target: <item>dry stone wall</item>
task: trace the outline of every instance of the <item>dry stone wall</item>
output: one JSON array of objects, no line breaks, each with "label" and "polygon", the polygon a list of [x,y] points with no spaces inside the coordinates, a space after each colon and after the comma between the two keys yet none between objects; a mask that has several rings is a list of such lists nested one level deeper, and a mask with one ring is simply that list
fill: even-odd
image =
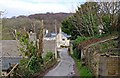
[{"label": "dry stone wall", "polygon": [[[111,55],[104,53],[99,52],[99,49],[98,51],[99,48],[100,47],[96,45],[98,44],[93,45],[93,44],[90,46],[84,47],[81,52],[81,58],[87,67],[92,71],[94,75],[98,77],[105,76],[120,76],[120,69],[119,71],[120,67],[120,56],[115,55]],[[100,43],[104,43],[102,42],[104,41],[100,42]],[[97,48],[95,46],[99,47]]]}]

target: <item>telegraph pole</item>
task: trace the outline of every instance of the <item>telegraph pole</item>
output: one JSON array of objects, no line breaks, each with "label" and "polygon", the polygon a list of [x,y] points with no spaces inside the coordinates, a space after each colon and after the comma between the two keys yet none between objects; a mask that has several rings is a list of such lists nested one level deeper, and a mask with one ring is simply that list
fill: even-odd
[{"label": "telegraph pole", "polygon": [[[2,43],[0,43],[0,78],[2,75]],[[2,40],[2,16],[4,12],[2,11],[0,11],[0,40]]]}]

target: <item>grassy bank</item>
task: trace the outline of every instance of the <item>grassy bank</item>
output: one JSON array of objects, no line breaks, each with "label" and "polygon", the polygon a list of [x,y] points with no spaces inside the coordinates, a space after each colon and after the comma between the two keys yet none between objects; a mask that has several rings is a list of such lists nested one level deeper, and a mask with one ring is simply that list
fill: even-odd
[{"label": "grassy bank", "polygon": [[85,66],[83,66],[80,60],[76,58],[72,55],[71,55],[75,62],[79,73],[82,78],[92,78],[93,76],[93,75],[89,69]]}]

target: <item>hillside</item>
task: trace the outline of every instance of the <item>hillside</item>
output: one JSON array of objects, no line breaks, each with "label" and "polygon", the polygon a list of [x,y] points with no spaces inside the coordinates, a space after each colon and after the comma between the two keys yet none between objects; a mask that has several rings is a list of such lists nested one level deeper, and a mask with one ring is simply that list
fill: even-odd
[{"label": "hillside", "polygon": [[44,25],[45,29],[48,29],[50,33],[51,32],[55,32],[55,22],[56,24],[57,30],[58,32],[58,28],[61,26],[61,22],[66,18],[67,18],[67,17],[72,15],[72,13],[48,13],[44,14],[34,14],[27,16],[22,16],[22,15],[17,17],[7,18],[3,18],[3,22],[2,35],[2,39],[8,40],[10,39],[14,39],[13,36],[12,31],[13,33],[13,29],[18,29],[16,30],[22,31],[25,27],[28,32],[30,30],[35,28],[32,27],[35,27],[36,32],[39,32],[40,26],[41,25],[39,21],[42,20],[44,21]]},{"label": "hillside", "polygon": [[[44,26],[48,29],[49,29],[50,32],[54,32],[55,28],[55,22],[57,27],[57,28],[61,26],[61,22],[66,18],[67,18],[67,17],[72,15],[72,13],[48,13],[44,14],[35,14],[27,16],[31,19],[34,19],[32,18],[40,20],[44,20]],[[56,19],[56,23],[55,21]]]}]

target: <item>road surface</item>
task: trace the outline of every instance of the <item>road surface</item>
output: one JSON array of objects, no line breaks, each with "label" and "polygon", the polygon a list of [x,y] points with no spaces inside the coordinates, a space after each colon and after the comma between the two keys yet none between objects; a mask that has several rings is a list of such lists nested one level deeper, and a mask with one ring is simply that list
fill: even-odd
[{"label": "road surface", "polygon": [[70,57],[67,51],[69,49],[65,48],[63,48],[61,49],[60,50],[59,54],[61,59],[60,60],[59,64],[53,69],[46,74],[45,76],[73,76],[75,74],[74,71],[73,67],[75,63],[74,61],[71,57],[71,55]]}]

